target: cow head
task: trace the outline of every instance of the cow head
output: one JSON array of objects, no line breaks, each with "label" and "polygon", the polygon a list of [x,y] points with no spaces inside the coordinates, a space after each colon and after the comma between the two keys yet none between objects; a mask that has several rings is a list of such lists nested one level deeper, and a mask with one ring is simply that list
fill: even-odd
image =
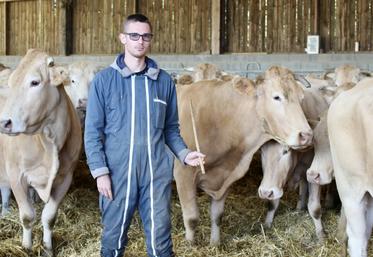
[{"label": "cow head", "polygon": [[34,49],[30,49],[22,59],[18,66],[9,77],[9,92],[0,116],[0,132],[12,135],[16,135],[20,133],[30,134],[38,131],[48,119],[46,119],[53,110],[58,104],[60,100],[60,95],[58,91],[58,86],[62,85],[63,81],[66,79],[66,75],[60,73],[53,65],[53,59],[44,52]]},{"label": "cow head", "polygon": [[315,155],[311,165],[307,171],[307,179],[310,183],[314,183],[318,184],[323,185],[331,183],[334,173],[331,153],[328,135],[327,124],[327,111],[322,116],[319,122],[314,130],[314,151]]},{"label": "cow head", "polygon": [[297,160],[298,156],[295,152],[280,144],[272,140],[264,144],[261,148],[261,158],[263,173],[263,177],[260,185],[258,191],[259,197],[263,199],[272,200],[278,199],[282,197],[283,193],[283,188],[287,182],[289,177],[293,173]]},{"label": "cow head", "polygon": [[266,133],[270,134],[272,138],[280,143],[296,150],[309,147],[312,143],[312,131],[305,117],[300,104],[304,97],[303,90],[296,80],[296,76],[288,69],[280,67],[272,67],[266,71],[263,77],[258,77],[256,81],[256,87],[257,103],[256,107],[257,113],[262,122],[262,126]]},{"label": "cow head", "polygon": [[76,109],[81,109],[85,110],[86,108],[90,84],[98,70],[99,70],[98,66],[92,63],[86,62],[77,62],[70,64],[68,68],[69,72],[69,79],[68,83],[64,83],[65,89],[71,100],[73,104]]},{"label": "cow head", "polygon": [[360,68],[354,66],[349,64],[345,64],[338,67],[333,71],[328,71],[324,74],[324,78],[333,80],[337,86],[340,86],[346,83],[352,83],[356,84],[357,83],[361,80],[367,77],[371,77],[371,74],[368,72],[364,72],[360,70]]}]

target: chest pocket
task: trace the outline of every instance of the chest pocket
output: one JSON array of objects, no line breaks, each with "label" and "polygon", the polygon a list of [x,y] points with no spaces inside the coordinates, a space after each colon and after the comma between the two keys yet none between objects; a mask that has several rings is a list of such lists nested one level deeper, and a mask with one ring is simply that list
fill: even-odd
[{"label": "chest pocket", "polygon": [[167,107],[167,103],[160,99],[157,98],[153,99],[153,102],[155,110],[155,127],[161,129],[163,129],[165,125],[166,111]]},{"label": "chest pocket", "polygon": [[123,110],[123,103],[121,103],[120,98],[121,100],[120,95],[116,95],[109,99],[109,100],[106,106],[106,127],[108,131],[113,132],[117,132],[121,125],[121,117]]}]

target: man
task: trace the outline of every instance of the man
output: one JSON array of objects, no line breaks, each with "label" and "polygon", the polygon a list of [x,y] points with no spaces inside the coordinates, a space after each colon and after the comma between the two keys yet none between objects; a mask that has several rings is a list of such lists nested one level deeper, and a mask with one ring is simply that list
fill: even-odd
[{"label": "man", "polygon": [[201,153],[189,151],[180,135],[178,117],[176,90],[171,78],[165,71],[159,69],[156,63],[146,56],[153,35],[151,25],[147,17],[140,14],[135,14],[127,17],[123,25],[124,32],[119,35],[120,42],[125,46],[124,54],[119,55],[111,66],[98,73],[92,83],[89,95],[86,120],[85,139],[85,145],[88,163],[92,174],[96,180],[98,189],[100,193],[100,205],[103,227],[101,243],[101,257],[123,256],[127,240],[127,233],[134,211],[138,208],[146,236],[147,251],[149,256],[168,257],[173,255],[171,236],[170,206],[173,158],[168,152],[167,146],[179,160],[190,166],[197,166],[205,156]]}]

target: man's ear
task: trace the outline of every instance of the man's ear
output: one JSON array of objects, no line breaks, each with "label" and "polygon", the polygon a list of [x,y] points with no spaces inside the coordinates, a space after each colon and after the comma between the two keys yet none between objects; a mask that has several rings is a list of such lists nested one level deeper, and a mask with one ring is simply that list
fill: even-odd
[{"label": "man's ear", "polygon": [[120,33],[118,37],[121,43],[124,45],[126,44],[126,39],[125,34],[121,33]]},{"label": "man's ear", "polygon": [[58,67],[51,67],[49,68],[49,72],[51,84],[53,86],[58,86],[62,84],[64,84],[64,82],[68,81],[69,77],[69,74],[67,68],[60,66],[56,66]]}]

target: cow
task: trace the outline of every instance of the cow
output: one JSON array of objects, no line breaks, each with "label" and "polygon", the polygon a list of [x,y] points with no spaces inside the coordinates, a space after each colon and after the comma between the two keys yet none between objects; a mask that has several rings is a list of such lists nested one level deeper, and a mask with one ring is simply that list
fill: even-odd
[{"label": "cow", "polygon": [[86,107],[87,103],[88,95],[90,84],[94,77],[97,72],[99,71],[100,67],[95,63],[84,61],[81,61],[72,63],[68,66],[68,79],[64,83],[65,89],[78,113],[80,118],[82,127],[84,128],[84,124]]},{"label": "cow", "polygon": [[323,76],[323,79],[331,79],[338,86],[340,86],[346,83],[350,83],[351,82],[355,84],[357,83],[361,80],[367,77],[371,77],[371,73],[362,71],[357,67],[353,65],[348,64],[344,64],[334,69],[334,71],[330,71],[326,72]]},{"label": "cow", "polygon": [[[318,239],[322,242],[324,235],[321,221],[320,188],[317,184],[320,184],[320,180],[327,176],[328,180],[322,184],[328,184],[331,182],[332,168],[327,131],[325,114],[331,101],[343,91],[351,89],[355,84],[350,82],[338,87],[332,85],[319,87],[318,80],[315,87],[314,81],[307,79],[311,82],[312,88],[305,89],[305,98],[302,103],[302,107],[308,120],[314,129],[313,145],[314,149],[304,153],[299,153],[289,150],[285,147],[273,142],[269,142],[261,148],[263,172],[263,178],[258,191],[259,196],[264,199],[269,200],[268,210],[265,221],[267,227],[271,226],[274,216],[283,193],[283,187],[287,182],[292,188],[295,183],[300,183],[299,187],[300,199],[297,205],[297,209],[304,208],[306,200],[307,187],[309,188],[309,193],[308,210],[314,222]],[[334,183],[327,186],[326,200],[325,206],[330,207],[334,205],[335,196]],[[307,184],[306,177],[309,182],[308,186]]]},{"label": "cow", "polygon": [[[299,184],[300,199],[297,205],[297,209],[302,209],[305,207],[307,191],[307,187],[309,191],[308,211],[314,222],[318,239],[322,241],[325,236],[322,225],[321,220],[320,191],[320,186],[313,184],[307,185],[306,172],[312,161],[313,157],[313,149],[303,152],[294,151],[271,140],[261,147],[261,155],[263,174],[263,178],[259,187],[258,192],[260,198],[269,200],[268,209],[265,221],[265,226],[270,227],[279,204],[280,199],[283,194],[283,187],[288,183],[294,187],[294,184]],[[313,125],[317,122],[319,115],[328,108],[328,104],[321,93],[319,88],[315,87],[305,89],[304,94],[305,96],[301,104],[303,110],[308,121]]]},{"label": "cow", "polygon": [[27,249],[32,249],[32,228],[35,221],[35,211],[27,195],[28,186],[33,187],[45,204],[42,212],[43,236],[44,248],[47,254],[53,255],[52,240],[52,231],[56,218],[57,210],[71,183],[74,169],[78,161],[81,152],[82,140],[80,122],[72,104],[63,87],[63,82],[66,77],[55,69],[52,58],[42,51],[31,48],[22,59],[20,63],[9,78],[9,92],[0,115],[0,146],[2,150],[2,159],[1,166],[6,172],[8,180],[18,205],[20,218],[23,230],[22,246]]},{"label": "cow", "polygon": [[[313,140],[314,150],[314,157],[310,166],[307,170],[307,180],[311,183],[315,183],[321,185],[325,185],[330,184],[332,180],[334,175],[331,155],[328,135],[327,116],[328,111],[327,110],[320,115],[320,120],[317,124],[314,130],[314,136]],[[353,83],[347,83],[333,90],[329,89],[322,89],[329,92],[327,93],[331,98],[333,100],[339,96],[343,92],[349,90],[356,85]]]},{"label": "cow", "polygon": [[99,71],[100,67],[96,64],[91,62],[82,61],[71,63],[68,67],[68,71],[69,77],[68,82],[64,83],[65,89],[67,93],[71,99],[73,104],[75,108],[86,108],[87,101],[88,97],[89,86],[95,75]]},{"label": "cow", "polygon": [[176,76],[176,84],[179,85],[183,85],[190,84],[203,80],[221,79],[222,80],[227,81],[232,80],[233,76],[227,73],[220,70],[216,65],[208,63],[203,63],[199,64],[194,67],[187,68],[185,69],[193,73],[189,74],[183,74],[179,76]]},{"label": "cow", "polygon": [[187,240],[193,243],[195,226],[199,216],[196,198],[197,186],[212,196],[211,209],[211,217],[212,223],[210,244],[217,245],[220,241],[220,235],[219,224],[223,211],[228,188],[236,181],[244,176],[248,169],[254,154],[264,142],[274,139],[295,149],[303,149],[309,147],[312,142],[312,132],[301,109],[300,102],[303,97],[303,89],[296,82],[297,77],[289,70],[282,67],[275,66],[270,68],[254,82],[245,78],[236,78],[228,82],[219,80],[207,80],[177,87],[178,95],[181,133],[188,146],[194,149],[195,145],[192,126],[190,122],[190,101],[193,100],[194,112],[201,149],[206,155],[206,174],[201,174],[200,170],[183,166],[176,162],[174,172],[179,198],[181,203]]},{"label": "cow", "polygon": [[351,257],[367,257],[368,242],[370,237],[373,223],[373,149],[373,139],[371,131],[373,124],[372,100],[373,94],[373,79],[368,79],[360,82],[353,88],[340,94],[331,104],[327,116],[327,122],[329,139],[335,178],[339,195],[342,203],[343,211],[347,222],[346,226],[346,230],[348,238],[348,249]]}]

